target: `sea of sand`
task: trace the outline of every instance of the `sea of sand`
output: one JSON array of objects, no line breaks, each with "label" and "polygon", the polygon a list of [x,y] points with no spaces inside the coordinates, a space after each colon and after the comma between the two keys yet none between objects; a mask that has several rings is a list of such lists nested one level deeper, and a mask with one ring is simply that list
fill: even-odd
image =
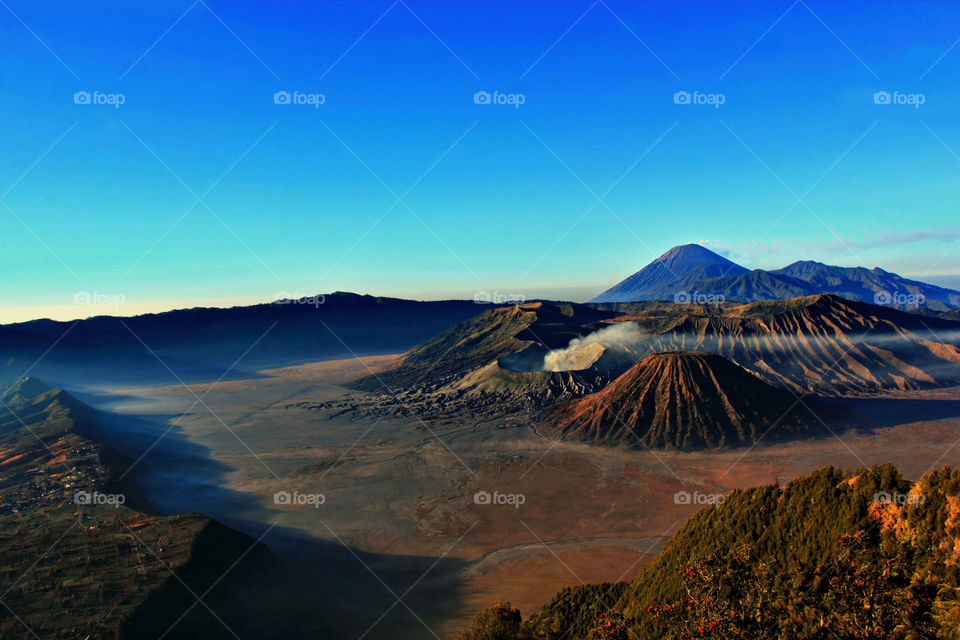
[{"label": "sea of sand", "polygon": [[136,462],[127,474],[160,513],[202,511],[265,542],[272,555],[261,580],[246,578],[253,602],[299,629],[317,629],[338,638],[447,638],[477,610],[496,600],[508,601],[528,615],[564,586],[632,579],[691,515],[734,488],[785,481],[828,464],[846,468],[893,461],[913,480],[932,468],[960,464],[960,387],[849,401],[844,419],[838,421],[832,404],[816,408],[823,434],[812,440],[694,453],[617,449],[542,439],[525,419],[506,422],[464,412],[438,419],[421,419],[416,401],[408,417],[352,411],[350,404],[324,409],[323,402],[360,397],[343,388],[352,379],[388,366],[397,356],[374,356],[265,370],[247,379],[169,386],[83,389],[81,397],[102,411],[110,442]]}]

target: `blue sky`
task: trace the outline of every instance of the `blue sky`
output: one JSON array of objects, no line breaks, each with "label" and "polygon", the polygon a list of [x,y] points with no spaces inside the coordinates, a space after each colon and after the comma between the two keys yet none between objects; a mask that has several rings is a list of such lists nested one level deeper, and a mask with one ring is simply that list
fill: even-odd
[{"label": "blue sky", "polygon": [[[478,290],[580,300],[594,295],[677,244],[700,241],[749,267],[779,267],[798,259],[883,268],[941,283],[959,283],[960,91],[960,7],[950,2],[591,2],[275,2],[156,2],[144,7],[118,2],[71,3],[6,0],[0,8],[0,250],[2,321],[266,301],[281,292],[302,295],[339,290],[419,298],[472,297]],[[475,104],[479,91],[524,104]],[[93,293],[101,305],[74,305],[76,292]],[[307,104],[274,104],[276,92],[286,92]],[[875,104],[876,92],[889,92],[892,104]]]}]

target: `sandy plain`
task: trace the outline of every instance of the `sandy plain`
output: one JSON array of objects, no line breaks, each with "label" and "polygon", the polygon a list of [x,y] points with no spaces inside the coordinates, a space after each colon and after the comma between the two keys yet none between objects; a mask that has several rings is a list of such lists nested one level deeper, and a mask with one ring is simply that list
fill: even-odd
[{"label": "sandy plain", "polygon": [[908,478],[918,478],[930,468],[960,464],[960,388],[810,404],[823,433],[808,440],[693,453],[618,449],[540,438],[525,414],[507,421],[465,410],[438,417],[411,399],[406,416],[364,411],[370,397],[343,388],[353,378],[385,368],[397,356],[373,356],[264,370],[256,377],[182,386],[86,389],[82,397],[102,411],[111,442],[137,462],[128,475],[163,514],[198,510],[261,539],[270,550],[269,560],[234,577],[243,583],[246,613],[258,621],[239,622],[256,637],[286,631],[289,638],[321,632],[340,638],[446,638],[475,611],[496,600],[507,600],[527,615],[566,585],[632,579],[671,536],[711,496],[758,484],[782,482],[829,464],[845,468],[894,461]]}]

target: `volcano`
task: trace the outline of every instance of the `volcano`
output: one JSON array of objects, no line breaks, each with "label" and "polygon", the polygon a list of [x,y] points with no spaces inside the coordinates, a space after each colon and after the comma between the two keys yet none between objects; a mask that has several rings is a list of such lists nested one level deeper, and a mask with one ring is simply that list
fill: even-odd
[{"label": "volcano", "polygon": [[732,276],[748,273],[747,269],[698,244],[688,244],[674,247],[639,271],[594,298],[589,302],[625,302],[643,300],[673,300],[675,296],[695,290],[694,285],[702,280]]},{"label": "volcano", "polygon": [[[769,384],[798,393],[811,393],[821,396],[869,395],[890,390],[911,390],[960,385],[960,322],[845,299],[835,295],[822,294],[804,297],[719,307],[666,303],[620,303],[592,306],[539,302],[493,309],[452,327],[407,352],[384,372],[356,380],[351,387],[368,392],[414,389],[436,390],[451,384],[456,390],[503,391],[508,387],[530,390],[532,385],[551,398],[588,393],[627,371],[643,357],[667,351],[698,351],[718,354]],[[572,373],[568,376],[543,376],[542,373]],[[557,384],[568,392],[556,394]]]},{"label": "volcano", "polygon": [[550,421],[565,439],[656,448],[694,449],[752,444],[769,432],[772,438],[800,431],[800,422],[794,414],[795,398],[787,391],[774,387],[721,356],[709,353],[676,351],[651,354],[620,376],[604,389],[557,411]]},{"label": "volcano", "polygon": [[[506,371],[522,372],[542,371],[543,356],[551,350],[565,347],[574,339],[590,334],[618,315],[614,312],[602,311],[584,305],[564,303],[531,302],[515,306],[492,309],[454,326],[408,351],[384,372],[359,379],[352,384],[355,389],[378,392],[395,389],[407,389],[422,383],[429,385],[444,384],[458,380],[470,373],[494,363]],[[586,368],[599,359],[602,353],[592,353],[583,358]]]},{"label": "volcano", "polygon": [[674,247],[640,270],[592,299],[591,303],[620,303],[655,300],[685,302],[755,302],[803,297],[821,294],[831,294],[852,300],[911,310],[922,307],[933,311],[947,311],[960,307],[960,292],[907,278],[879,268],[839,267],[812,261],[799,261],[778,270],[749,270],[698,244],[689,244]]}]

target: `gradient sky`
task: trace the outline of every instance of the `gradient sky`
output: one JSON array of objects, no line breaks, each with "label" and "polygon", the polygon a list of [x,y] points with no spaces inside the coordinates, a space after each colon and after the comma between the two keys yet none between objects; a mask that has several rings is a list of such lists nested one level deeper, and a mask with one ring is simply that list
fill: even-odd
[{"label": "gradient sky", "polygon": [[[477,290],[577,300],[593,296],[677,244],[702,241],[747,267],[775,268],[803,258],[850,266],[877,266],[939,283],[960,284],[960,180],[960,5],[950,2],[827,2],[823,0],[735,2],[502,1],[224,2],[35,2],[4,0],[0,5],[0,255],[3,322],[42,316],[64,318],[189,306],[245,303],[338,290],[419,298],[473,297]],[[477,91],[523,94],[523,105],[474,104]],[[324,95],[322,106],[273,103],[276,91]],[[77,91],[123,94],[123,105],[73,103]],[[723,105],[674,103],[678,91],[723,95]],[[876,91],[922,96],[923,104],[874,104]],[[76,292],[94,293],[102,305],[74,305]]]}]

